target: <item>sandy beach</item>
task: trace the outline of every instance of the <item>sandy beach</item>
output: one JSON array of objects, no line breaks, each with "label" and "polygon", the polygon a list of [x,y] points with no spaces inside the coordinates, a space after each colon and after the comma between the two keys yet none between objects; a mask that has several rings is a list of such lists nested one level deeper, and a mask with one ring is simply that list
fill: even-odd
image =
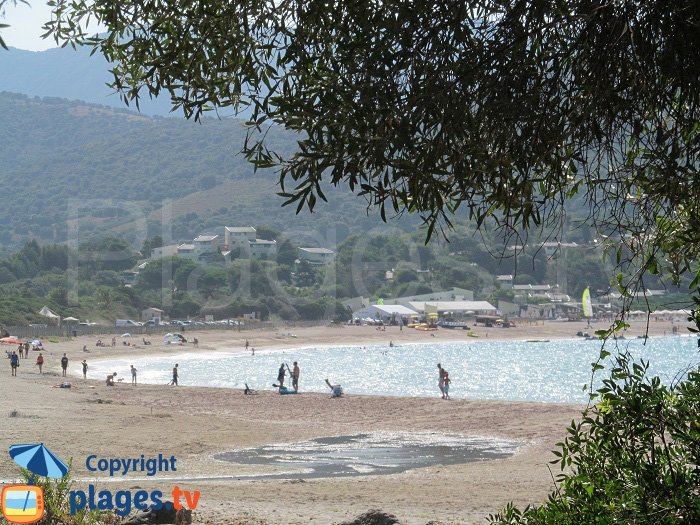
[{"label": "sandy beach", "polygon": [[[53,388],[62,381],[59,358],[66,352],[73,372],[79,371],[80,361],[121,356],[173,355],[193,347],[162,344],[160,336],[153,336],[151,346],[95,348],[95,336],[46,343],[44,372],[41,376],[35,363],[37,352],[22,361],[16,378],[10,376],[9,361],[0,380],[3,426],[1,447],[6,451],[11,444],[43,442],[62,459],[73,458],[73,477],[80,479],[98,477],[97,487],[169,491],[173,485],[202,492],[194,523],[328,524],[349,520],[369,509],[378,508],[396,515],[405,524],[424,524],[432,520],[458,524],[484,523],[486,517],[512,500],[520,505],[542,502],[553,487],[549,465],[556,442],[564,438],[567,426],[583,409],[575,405],[466,400],[442,401],[437,392],[434,399],[346,395],[339,399],[329,399],[328,395],[306,393],[296,396],[280,396],[273,391],[245,397],[240,390],[152,385],[130,386],[127,381],[108,388],[102,378],[68,378],[74,389]],[[245,447],[372,431],[419,431],[511,439],[522,443],[516,454],[508,459],[414,469],[400,474],[307,480],[235,480],[247,468],[214,459],[214,454]],[[289,348],[316,345],[465,340],[463,331],[440,330],[431,334],[393,327],[378,332],[375,327],[321,326],[267,330],[186,332],[187,338],[198,337],[200,353],[244,348],[246,339],[257,349]],[[160,474],[152,478],[107,483],[105,474],[87,472],[84,459],[91,454],[110,459],[159,455],[177,456],[177,482],[167,480],[175,473]],[[588,329],[583,322],[541,322],[508,329],[476,327],[478,336],[492,340],[573,338],[578,330],[592,332],[604,323]],[[0,480],[17,479],[18,471],[8,455],[0,464]],[[650,322],[649,336],[671,334],[672,322]],[[635,337],[647,331],[646,322],[637,322],[628,331],[626,337]]]}]

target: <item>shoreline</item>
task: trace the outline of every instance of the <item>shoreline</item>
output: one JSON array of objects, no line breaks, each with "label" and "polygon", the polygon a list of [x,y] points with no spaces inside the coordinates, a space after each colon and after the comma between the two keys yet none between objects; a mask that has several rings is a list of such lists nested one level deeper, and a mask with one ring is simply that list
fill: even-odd
[{"label": "shoreline", "polygon": [[[0,396],[7,400],[0,446],[7,448],[12,444],[43,442],[64,461],[72,457],[74,478],[97,478],[85,469],[85,458],[89,453],[104,457],[148,457],[160,454],[177,456],[178,472],[193,481],[178,482],[184,490],[201,490],[200,504],[194,513],[194,523],[249,525],[323,525],[349,520],[373,507],[392,513],[405,525],[424,525],[430,520],[461,524],[481,524],[489,514],[497,512],[510,500],[519,505],[542,503],[553,488],[549,465],[556,442],[563,440],[571,420],[579,418],[584,405],[456,399],[447,403],[437,398],[415,398],[351,395],[331,400],[327,394],[306,393],[302,396],[281,396],[270,390],[246,397],[237,389],[187,386],[165,388],[159,385],[119,383],[114,387],[105,387],[103,379],[70,379],[76,389],[51,388],[62,381],[59,360],[64,351],[70,359],[69,370],[79,370],[79,361],[146,356],[173,356],[184,350],[193,351],[191,346],[153,344],[146,347],[89,348],[89,353],[82,352],[82,345],[94,345],[94,337],[46,343],[44,372],[41,376],[34,364],[38,351],[22,361],[16,378],[10,377],[8,363],[0,387]],[[268,480],[201,479],[207,476],[235,476],[251,469],[214,458],[218,453],[276,443],[295,443],[313,438],[379,431],[449,433],[464,436],[479,436],[523,442],[521,448],[509,458],[454,465],[424,467],[396,474],[339,478]],[[392,327],[381,333],[372,327],[314,327],[301,329],[237,332],[186,332],[186,337],[199,337],[199,353],[230,347],[245,353],[245,338],[257,349],[284,349],[332,344],[379,344],[460,340],[454,331],[437,331],[436,337]],[[543,338],[569,338],[582,327],[572,323],[548,323],[544,325],[503,329],[476,328],[484,338],[487,329],[491,340]],[[14,479],[20,474],[8,456],[0,465],[0,479]],[[107,485],[130,490],[147,481],[113,478]],[[670,333],[670,323],[652,323],[650,335]],[[152,481],[165,492],[174,482],[155,476]],[[642,327],[628,329],[629,337],[635,337]]]}]

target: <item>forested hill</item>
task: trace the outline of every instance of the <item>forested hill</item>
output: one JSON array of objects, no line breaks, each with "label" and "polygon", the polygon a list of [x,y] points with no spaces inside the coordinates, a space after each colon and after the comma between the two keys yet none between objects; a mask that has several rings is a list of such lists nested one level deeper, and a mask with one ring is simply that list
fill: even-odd
[{"label": "forested hill", "polygon": [[[200,124],[180,119],[144,116],[133,112],[55,98],[40,99],[5,92],[0,94],[0,126],[4,134],[0,146],[0,182],[5,200],[0,210],[0,244],[13,248],[32,237],[42,241],[62,242],[68,238],[98,236],[110,232],[132,239],[137,246],[144,236],[171,232],[173,240],[185,240],[205,230],[225,225],[268,225],[286,232],[305,232],[309,237],[335,223],[347,224],[350,230],[364,230],[379,224],[376,214],[367,218],[363,200],[340,190],[328,192],[331,205],[319,204],[317,213],[296,215],[293,208],[282,208],[274,173],[254,172],[251,166],[239,154],[245,134],[241,121],[209,119]],[[294,135],[278,132],[271,135],[272,144],[281,151],[291,151],[296,145]],[[417,220],[401,220],[402,227],[411,227]],[[161,210],[163,206],[167,224],[163,223]]]}]

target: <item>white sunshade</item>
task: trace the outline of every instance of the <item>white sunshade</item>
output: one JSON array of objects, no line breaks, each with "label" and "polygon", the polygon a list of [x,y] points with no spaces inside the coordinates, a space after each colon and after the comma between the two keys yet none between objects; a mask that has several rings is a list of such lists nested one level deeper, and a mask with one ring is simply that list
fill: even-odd
[{"label": "white sunshade", "polygon": [[418,311],[425,311],[426,304],[435,307],[438,312],[464,312],[468,311],[479,312],[496,312],[497,308],[486,301],[427,301],[423,302],[410,302],[409,304]]}]

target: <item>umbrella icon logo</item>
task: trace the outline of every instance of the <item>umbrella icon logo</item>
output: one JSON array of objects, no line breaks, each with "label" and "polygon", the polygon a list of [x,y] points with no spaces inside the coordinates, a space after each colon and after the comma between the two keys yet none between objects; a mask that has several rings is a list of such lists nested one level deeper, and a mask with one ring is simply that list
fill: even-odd
[{"label": "umbrella icon logo", "polygon": [[[31,484],[33,480],[29,480],[30,485],[11,485],[3,487],[0,499],[3,517],[9,522],[22,525],[33,523],[40,520],[44,514],[44,497],[42,488]],[[60,478],[66,475],[69,469],[67,465],[42,444],[21,444],[10,446],[9,452],[15,463],[31,472],[33,476],[42,476],[54,478]]]},{"label": "umbrella icon logo", "polygon": [[36,475],[54,478],[61,478],[67,474],[69,469],[67,465],[55,455],[46,447],[42,444],[25,444],[11,445],[9,449],[10,455],[17,464]]}]

